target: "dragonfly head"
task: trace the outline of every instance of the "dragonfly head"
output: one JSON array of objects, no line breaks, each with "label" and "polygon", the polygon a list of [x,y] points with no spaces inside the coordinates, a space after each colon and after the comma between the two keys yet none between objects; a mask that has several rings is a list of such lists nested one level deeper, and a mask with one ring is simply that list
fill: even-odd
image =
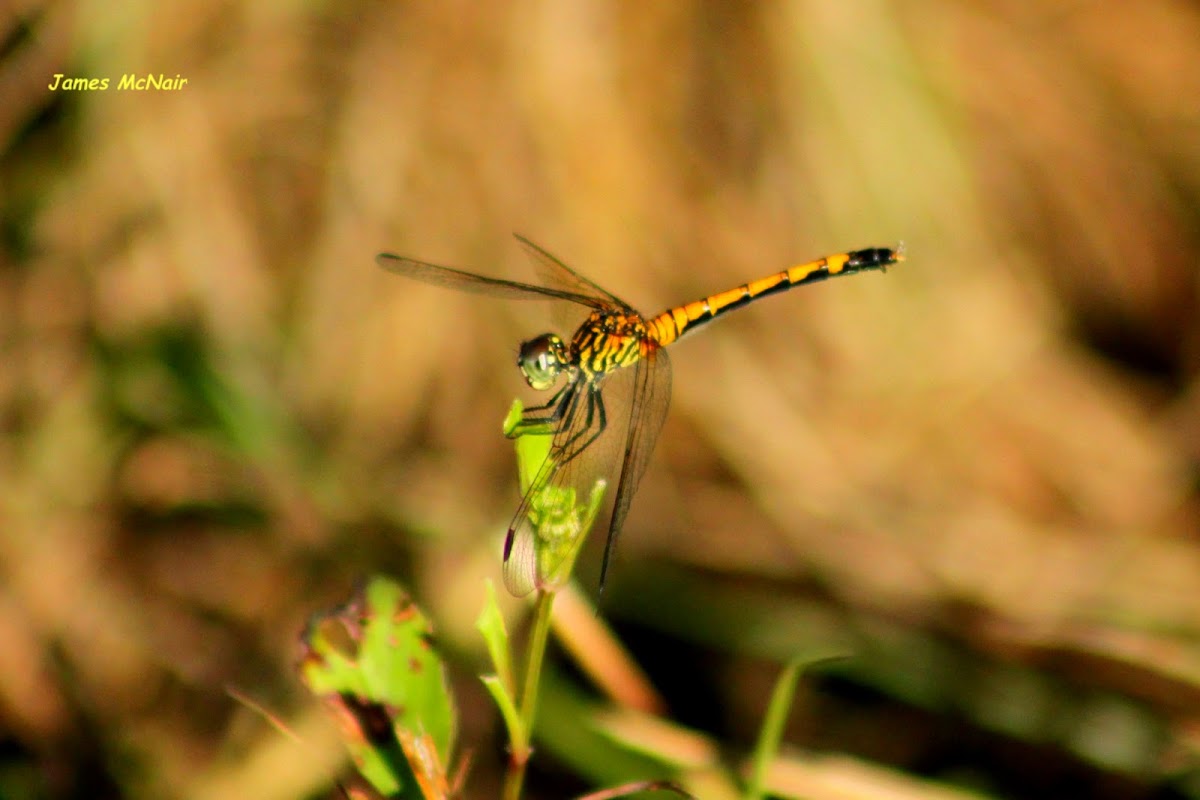
[{"label": "dragonfly head", "polygon": [[565,346],[561,338],[554,334],[548,333],[537,337],[522,344],[517,362],[529,386],[535,390],[541,391],[549,389],[556,382],[558,375],[568,367],[568,358]]}]

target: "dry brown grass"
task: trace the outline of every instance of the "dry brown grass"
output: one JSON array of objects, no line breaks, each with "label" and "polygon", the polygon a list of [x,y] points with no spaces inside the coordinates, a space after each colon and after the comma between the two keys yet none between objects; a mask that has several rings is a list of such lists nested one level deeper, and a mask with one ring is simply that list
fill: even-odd
[{"label": "dry brown grass", "polygon": [[[166,7],[26,0],[5,25],[0,80],[0,420],[0,734],[10,788],[44,783],[48,795],[130,797],[297,797],[329,776],[289,668],[302,619],[369,569],[397,570],[416,585],[454,651],[479,654],[469,631],[515,491],[511,453],[497,429],[518,382],[512,347],[543,324],[528,308],[410,285],[371,266],[381,248],[515,278],[531,276],[508,232],[521,231],[647,312],[828,252],[906,240],[911,260],[886,275],[829,284],[755,306],[676,349],[673,411],[624,538],[611,601],[615,615],[691,636],[709,623],[638,601],[648,570],[685,567],[681,590],[703,609],[729,587],[759,597],[820,598],[855,619],[949,638],[989,669],[1019,670],[1136,704],[1161,747],[1136,748],[1137,724],[1102,739],[1097,757],[1089,724],[1044,736],[1089,764],[1117,766],[1130,797],[1192,763],[1200,701],[1200,548],[1196,474],[1199,457],[1200,11],[1186,2],[659,4],[209,4],[179,0]],[[221,693],[231,683],[295,720],[309,744],[278,756],[279,738]],[[731,655],[723,702],[738,721],[761,713],[761,681]],[[178,92],[117,92],[125,72],[181,74],[189,84]],[[53,73],[113,79],[109,91],[67,95],[44,88]],[[494,722],[480,695],[467,695],[467,736],[482,737]],[[985,693],[948,675],[959,709]],[[779,614],[775,638],[804,637],[794,620]],[[718,650],[768,652],[742,643],[733,632]],[[1017,704],[1006,694],[972,722]],[[911,682],[904,666],[867,669]],[[489,785],[486,756],[474,785]]]}]

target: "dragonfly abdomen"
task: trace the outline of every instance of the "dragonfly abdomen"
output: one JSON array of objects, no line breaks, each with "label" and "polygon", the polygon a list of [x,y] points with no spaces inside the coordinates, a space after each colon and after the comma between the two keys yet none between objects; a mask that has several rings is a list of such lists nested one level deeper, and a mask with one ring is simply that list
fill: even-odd
[{"label": "dragonfly abdomen", "polygon": [[647,321],[654,340],[661,346],[668,345],[691,329],[760,298],[799,286],[841,275],[853,274],[865,270],[882,270],[904,258],[898,251],[886,248],[871,248],[824,257],[710,296],[670,309]]}]

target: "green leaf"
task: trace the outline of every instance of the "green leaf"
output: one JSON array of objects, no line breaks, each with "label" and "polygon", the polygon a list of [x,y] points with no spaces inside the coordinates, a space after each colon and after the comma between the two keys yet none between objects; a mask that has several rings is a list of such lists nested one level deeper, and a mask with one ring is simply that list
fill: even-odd
[{"label": "green leaf", "polygon": [[431,643],[431,626],[424,615],[397,583],[377,576],[348,604],[312,620],[303,638],[306,648],[300,669],[304,684],[330,706],[341,724],[358,769],[375,788],[387,796],[414,800],[432,800],[448,794],[446,768],[452,751],[456,717],[443,666]]},{"label": "green leaf", "polygon": [[523,405],[519,398],[515,398],[502,424],[502,431],[505,436],[511,438],[514,434],[515,430],[522,420],[523,414]]},{"label": "green leaf", "polygon": [[775,684],[754,752],[752,773],[746,795],[747,800],[758,800],[763,797],[764,789],[763,784],[770,764],[777,754],[784,726],[787,720],[801,668],[809,659],[805,657],[795,657],[787,663]]},{"label": "green leaf", "polygon": [[498,606],[493,582],[489,579],[486,583],[486,598],[484,607],[476,621],[476,628],[484,638],[495,673],[510,696],[514,693],[514,688],[509,639],[503,617]]},{"label": "green leaf", "polygon": [[[531,576],[533,584],[543,590],[555,590],[569,579],[579,552],[602,507],[607,482],[601,479],[587,487],[543,485],[529,500],[529,523],[534,532],[535,564],[536,575]],[[524,423],[522,406],[519,400],[515,400],[504,422],[503,429],[506,436],[514,438],[522,493],[528,492],[530,486],[546,464],[553,441],[554,428],[552,424]],[[588,492],[586,504],[580,504],[579,495],[585,488]]]},{"label": "green leaf", "polygon": [[487,596],[484,607],[476,622],[476,627],[483,636],[496,674],[480,676],[482,681],[495,701],[504,719],[511,743],[528,743],[516,706],[513,671],[511,665],[510,644],[506,627],[496,599],[494,585],[489,579],[486,583]]},{"label": "green leaf", "polygon": [[553,440],[554,429],[549,425],[517,431],[523,416],[523,405],[519,399],[515,399],[503,424],[504,435],[509,438],[515,438],[515,447],[518,458],[519,482],[521,494],[526,493],[533,480],[548,458]]},{"label": "green leaf", "polygon": [[539,586],[556,588],[562,586],[569,578],[580,550],[601,508],[607,481],[599,480],[592,486],[586,507],[578,505],[576,490],[548,488],[532,501],[532,516],[537,534],[537,566]]},{"label": "green leaf", "polygon": [[528,736],[521,721],[519,712],[512,695],[496,675],[482,675],[481,680],[491,695],[502,715],[508,732],[510,747],[513,752],[524,751],[528,746]]}]

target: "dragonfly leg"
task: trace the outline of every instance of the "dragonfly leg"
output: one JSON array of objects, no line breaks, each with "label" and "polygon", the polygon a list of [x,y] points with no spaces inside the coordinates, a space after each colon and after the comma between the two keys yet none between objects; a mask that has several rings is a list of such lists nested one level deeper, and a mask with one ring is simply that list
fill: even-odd
[{"label": "dragonfly leg", "polygon": [[538,412],[543,412],[551,409],[558,405],[564,394],[574,387],[574,383],[568,382],[563,388],[556,392],[549,400],[542,404],[535,406],[531,406],[524,409],[524,415],[528,415],[537,416]]},{"label": "dragonfly leg", "polygon": [[[585,451],[605,430],[607,426],[607,416],[602,394],[594,384],[589,384],[588,391],[586,418],[584,426],[563,443],[555,457],[559,468]],[[594,432],[580,444],[575,444],[590,431],[595,428]]]},{"label": "dragonfly leg", "polygon": [[[560,390],[545,404],[525,409],[519,422],[505,435],[509,438],[516,438],[529,433],[545,432],[549,428],[557,428],[561,420],[568,416],[566,411],[577,394],[577,384],[569,383]],[[548,414],[539,413],[549,410]]]}]

